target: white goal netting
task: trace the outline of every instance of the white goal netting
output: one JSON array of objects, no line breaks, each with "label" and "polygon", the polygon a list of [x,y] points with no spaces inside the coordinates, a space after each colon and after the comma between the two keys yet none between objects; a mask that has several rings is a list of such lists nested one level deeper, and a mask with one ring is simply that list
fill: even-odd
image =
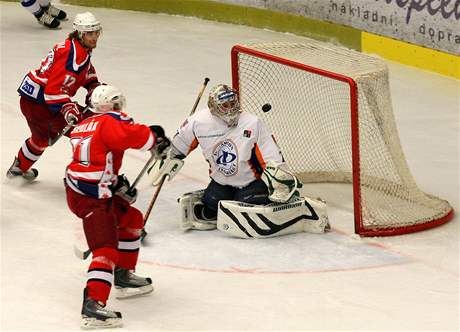
[{"label": "white goal netting", "polygon": [[[303,182],[353,182],[356,232],[365,235],[388,235],[405,233],[432,227],[447,221],[452,217],[452,208],[447,201],[422,192],[417,186],[410,172],[401,147],[393,113],[386,64],[381,59],[344,48],[311,40],[307,43],[268,43],[234,47],[232,51],[233,84],[239,91],[242,108],[260,116],[273,131],[287,161],[292,169]],[[272,106],[271,111],[264,113],[261,108],[266,102]]]}]

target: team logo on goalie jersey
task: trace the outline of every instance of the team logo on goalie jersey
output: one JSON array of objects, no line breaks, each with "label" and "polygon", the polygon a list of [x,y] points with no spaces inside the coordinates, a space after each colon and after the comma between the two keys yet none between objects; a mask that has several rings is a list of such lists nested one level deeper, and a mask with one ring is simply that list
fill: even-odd
[{"label": "team logo on goalie jersey", "polygon": [[213,160],[216,166],[217,170],[221,173],[226,176],[231,176],[235,175],[238,171],[238,154],[235,143],[231,139],[226,139],[215,146],[213,153]]}]

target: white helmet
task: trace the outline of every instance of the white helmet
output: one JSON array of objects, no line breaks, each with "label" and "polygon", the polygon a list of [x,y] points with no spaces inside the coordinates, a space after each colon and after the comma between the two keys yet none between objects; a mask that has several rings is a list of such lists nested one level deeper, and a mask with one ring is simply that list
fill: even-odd
[{"label": "white helmet", "polygon": [[237,94],[235,90],[224,84],[220,84],[213,88],[209,94],[208,105],[211,113],[216,116],[220,118],[227,123],[227,125],[231,127],[237,125],[239,116],[241,112]]},{"label": "white helmet", "polygon": [[73,24],[73,28],[80,33],[87,32],[98,31],[102,30],[102,27],[100,23],[93,14],[89,12],[84,12],[86,13],[80,13],[76,15]]},{"label": "white helmet", "polygon": [[126,104],[126,100],[124,96],[121,91],[117,88],[113,86],[109,85],[98,85],[94,90],[91,96],[91,103],[93,107],[93,112],[98,113],[104,113],[109,112],[114,110],[119,111],[123,110]]}]

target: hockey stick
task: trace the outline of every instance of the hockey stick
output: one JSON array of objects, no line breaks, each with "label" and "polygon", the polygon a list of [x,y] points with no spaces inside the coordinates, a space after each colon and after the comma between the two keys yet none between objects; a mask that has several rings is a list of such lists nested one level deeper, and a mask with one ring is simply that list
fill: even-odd
[{"label": "hockey stick", "polygon": [[[151,200],[144,216],[144,227],[142,231],[141,237],[141,241],[143,241],[147,234],[145,230],[145,225],[149,217],[153,207],[156,201],[160,191],[166,179],[167,174],[166,176],[165,174],[161,179],[153,196]],[[196,109],[210,79],[206,77],[201,88],[194,105],[193,106],[189,116],[193,115],[195,113]]]},{"label": "hockey stick", "polygon": [[[77,124],[75,123],[70,123],[64,127],[61,132],[59,132],[57,136],[53,138],[49,137],[48,142],[49,146],[51,146],[55,144],[60,138],[70,132],[72,128]],[[90,108],[91,107],[87,106],[83,109],[82,114],[83,114],[87,112]]]}]

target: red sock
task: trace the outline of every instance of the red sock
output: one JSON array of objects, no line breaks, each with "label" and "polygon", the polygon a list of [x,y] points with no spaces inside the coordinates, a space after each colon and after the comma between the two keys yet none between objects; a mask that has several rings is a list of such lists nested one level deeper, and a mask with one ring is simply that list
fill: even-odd
[{"label": "red sock", "polygon": [[19,167],[24,172],[31,168],[32,165],[40,158],[47,146],[42,146],[45,144],[35,143],[32,138],[28,138],[23,144],[18,153]]},{"label": "red sock", "polygon": [[120,219],[118,231],[118,240],[119,238],[118,246],[119,260],[117,266],[125,269],[134,270],[137,263],[140,245],[140,237],[141,231],[144,225],[142,213],[137,209],[131,206],[130,206],[126,212],[120,214]]},{"label": "red sock", "polygon": [[137,263],[139,253],[140,243],[140,232],[136,232],[135,236],[133,233],[120,228],[119,232],[118,253],[119,254],[118,267],[130,270],[134,270]]},{"label": "red sock", "polygon": [[89,267],[87,275],[87,285],[88,295],[91,299],[105,303],[107,302],[113,281],[113,271],[118,259],[118,254],[115,248],[104,247],[93,251],[92,261]]}]

